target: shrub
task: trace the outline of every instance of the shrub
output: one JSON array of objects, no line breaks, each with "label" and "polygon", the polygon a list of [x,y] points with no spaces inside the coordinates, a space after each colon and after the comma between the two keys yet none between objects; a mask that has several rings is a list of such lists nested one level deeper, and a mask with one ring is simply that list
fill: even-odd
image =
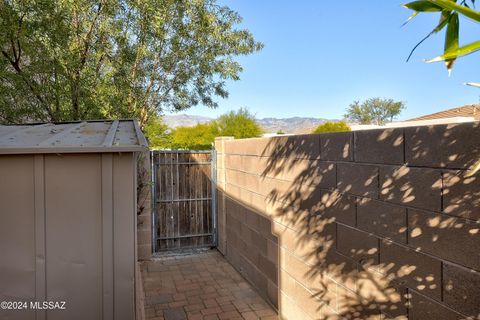
[{"label": "shrub", "polygon": [[219,135],[224,136],[232,136],[236,139],[258,137],[262,135],[263,131],[262,127],[257,123],[254,115],[249,112],[246,108],[241,108],[237,111],[232,111],[219,117],[216,123],[218,127]]},{"label": "shrub", "polygon": [[351,131],[351,129],[346,122],[342,120],[343,121],[333,122],[329,121],[322,124],[317,127],[313,132],[314,133],[338,132],[346,132]]}]

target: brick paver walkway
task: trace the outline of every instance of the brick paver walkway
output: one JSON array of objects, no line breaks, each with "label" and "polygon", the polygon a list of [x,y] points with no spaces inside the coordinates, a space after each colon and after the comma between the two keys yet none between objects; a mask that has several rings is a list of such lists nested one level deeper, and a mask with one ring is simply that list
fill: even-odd
[{"label": "brick paver walkway", "polygon": [[224,258],[217,250],[210,250],[205,252],[156,258],[152,261],[144,262],[141,266],[145,295],[145,306],[146,318],[152,320],[215,319],[247,319],[278,320],[276,312],[266,303],[242,277]]}]

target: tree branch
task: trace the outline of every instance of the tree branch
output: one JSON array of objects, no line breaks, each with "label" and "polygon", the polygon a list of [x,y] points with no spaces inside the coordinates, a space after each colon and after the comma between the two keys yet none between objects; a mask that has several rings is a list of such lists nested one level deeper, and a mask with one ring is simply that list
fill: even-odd
[{"label": "tree branch", "polygon": [[52,121],[56,120],[48,104],[43,98],[37,91],[34,87],[34,86],[25,76],[19,65],[18,60],[14,60],[10,57],[6,51],[2,50],[2,53],[5,58],[9,61],[11,65],[19,76],[20,76],[23,82],[25,83],[32,93],[37,99],[45,108],[51,119]]}]

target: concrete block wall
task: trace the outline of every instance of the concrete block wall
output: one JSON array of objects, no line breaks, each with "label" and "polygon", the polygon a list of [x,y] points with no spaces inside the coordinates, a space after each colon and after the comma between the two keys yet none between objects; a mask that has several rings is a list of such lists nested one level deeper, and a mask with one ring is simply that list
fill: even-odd
[{"label": "concrete block wall", "polygon": [[468,169],[480,158],[480,127],[478,123],[432,126],[254,139],[217,141],[219,194],[219,229],[222,251],[230,262],[278,309],[283,319],[480,319],[480,173],[467,178]]},{"label": "concrete block wall", "polygon": [[151,198],[151,165],[150,152],[145,152],[138,154],[137,159],[137,256],[138,260],[148,260],[151,258],[152,250],[152,243]]}]

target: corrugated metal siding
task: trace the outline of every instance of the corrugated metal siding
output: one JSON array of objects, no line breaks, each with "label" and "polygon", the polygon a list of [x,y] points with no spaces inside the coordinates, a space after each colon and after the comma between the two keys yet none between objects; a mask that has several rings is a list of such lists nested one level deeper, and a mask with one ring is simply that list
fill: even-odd
[{"label": "corrugated metal siding", "polygon": [[102,244],[101,169],[101,155],[45,155],[45,202],[46,224],[46,283],[47,301],[67,301],[68,309],[62,312],[47,311],[48,319],[63,319],[67,316],[72,319],[77,315],[81,315],[86,319],[101,319],[102,311]]},{"label": "corrugated metal siding", "polygon": [[[34,204],[34,162],[33,156],[12,156],[0,157],[0,212],[1,216],[0,227],[0,301],[9,301],[30,300],[35,297],[36,276],[35,271],[35,237]],[[0,310],[1,319],[34,319],[34,311]]]},{"label": "corrugated metal siding", "polygon": [[135,162],[133,158],[133,154],[116,154],[113,158],[113,204],[114,208],[113,227],[113,254],[114,276],[113,280],[115,289],[114,294],[114,319],[134,319],[134,293],[135,269],[136,258],[135,253],[136,243],[135,239],[136,231],[136,193],[132,193],[132,189],[136,184],[136,177]]},{"label": "corrugated metal siding", "polygon": [[65,301],[67,310],[61,311],[22,311],[0,312],[0,319],[112,319],[129,320],[135,318],[134,298],[136,206],[135,191],[135,153],[100,153],[94,154],[0,155],[0,301]]}]

